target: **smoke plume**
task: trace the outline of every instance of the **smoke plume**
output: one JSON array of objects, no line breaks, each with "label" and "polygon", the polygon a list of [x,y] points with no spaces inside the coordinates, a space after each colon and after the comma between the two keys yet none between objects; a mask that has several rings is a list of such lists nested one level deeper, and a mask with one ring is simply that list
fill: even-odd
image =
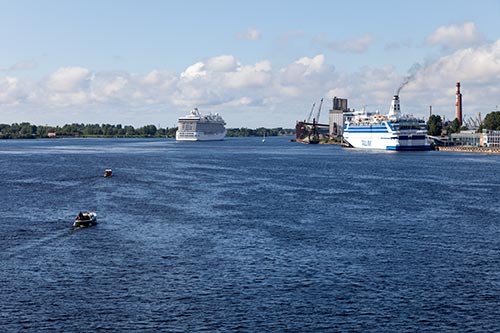
[{"label": "smoke plume", "polygon": [[405,77],[403,81],[400,85],[397,91],[396,95],[399,95],[401,90],[409,83],[413,80],[422,67],[419,63],[415,63],[408,71],[408,75],[406,76]]}]

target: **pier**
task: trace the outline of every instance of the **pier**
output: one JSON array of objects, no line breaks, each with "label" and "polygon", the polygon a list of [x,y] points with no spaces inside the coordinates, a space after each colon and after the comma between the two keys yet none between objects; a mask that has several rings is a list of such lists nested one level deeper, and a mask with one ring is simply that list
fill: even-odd
[{"label": "pier", "polygon": [[436,146],[435,149],[437,151],[461,152],[468,153],[473,153],[494,154],[500,154],[500,147],[488,147],[468,146]]}]

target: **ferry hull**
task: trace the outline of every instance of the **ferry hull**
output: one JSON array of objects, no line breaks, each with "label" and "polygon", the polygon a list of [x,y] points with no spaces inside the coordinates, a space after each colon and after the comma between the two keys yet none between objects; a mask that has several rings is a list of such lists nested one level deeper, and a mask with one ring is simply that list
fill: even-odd
[{"label": "ferry hull", "polygon": [[343,137],[350,145],[356,148],[369,149],[396,150],[431,150],[431,145],[427,138],[427,127],[424,120],[416,118],[411,115],[401,113],[399,99],[399,95],[394,95],[388,115],[371,114],[366,112],[350,114],[344,124],[344,130]]},{"label": "ferry hull", "polygon": [[415,136],[415,138],[406,136],[394,136],[364,135],[356,133],[344,133],[344,138],[349,144],[355,148],[401,151],[419,151],[430,150],[431,147],[424,135]]}]

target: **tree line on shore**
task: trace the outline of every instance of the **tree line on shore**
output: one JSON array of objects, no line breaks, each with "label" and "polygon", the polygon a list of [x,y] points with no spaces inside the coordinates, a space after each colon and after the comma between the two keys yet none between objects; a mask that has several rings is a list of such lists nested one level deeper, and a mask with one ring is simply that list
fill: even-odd
[{"label": "tree line on shore", "polygon": [[[27,139],[57,137],[86,137],[149,138],[162,137],[175,138],[175,133],[178,127],[166,128],[161,128],[154,125],[148,125],[138,128],[128,125],[123,126],[120,124],[115,125],[105,124],[67,124],[63,126],[39,126],[31,124],[27,122],[22,123],[6,124],[0,124],[0,139]],[[265,135],[268,136],[295,135],[295,129],[287,129],[280,127],[268,129],[268,128],[261,127],[256,129],[242,128],[231,128],[227,129],[227,137],[240,137],[261,136]],[[457,118],[450,122],[444,122],[439,115],[431,115],[427,121],[428,135],[438,136],[444,133],[457,133],[467,128],[461,126]],[[486,115],[478,130],[480,133],[483,129],[490,130],[500,130],[500,111],[494,111]]]},{"label": "tree line on shore", "polygon": [[[31,124],[27,122],[22,123],[6,124],[0,124],[0,139],[28,139],[58,137],[105,137],[128,138],[148,138],[163,137],[174,138],[178,127],[166,128],[161,128],[154,125],[148,125],[138,128],[128,125],[124,126],[120,124],[115,125],[107,124],[67,124],[63,126],[39,126]],[[257,129],[239,128],[233,128],[227,129],[227,137],[236,137],[263,136],[265,132],[267,136],[292,135],[295,133],[293,129],[284,129],[280,127],[276,128],[268,129],[262,127]]]}]

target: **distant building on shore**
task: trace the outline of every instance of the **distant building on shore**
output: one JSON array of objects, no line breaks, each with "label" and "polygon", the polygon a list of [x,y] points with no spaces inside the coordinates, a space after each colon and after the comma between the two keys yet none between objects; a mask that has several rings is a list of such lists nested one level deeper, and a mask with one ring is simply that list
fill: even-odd
[{"label": "distant building on shore", "polygon": [[459,133],[454,133],[450,135],[450,139],[453,145],[468,146],[473,146],[480,147],[478,146],[487,147],[500,147],[500,131],[486,130],[481,133],[477,133],[474,131],[463,131]]},{"label": "distant building on shore", "polygon": [[342,136],[343,135],[344,119],[344,113],[350,111],[348,107],[348,99],[333,97],[333,106],[329,113],[329,132],[330,138]]},{"label": "distant building on shore", "polygon": [[486,130],[485,131],[483,141],[484,146],[491,147],[500,147],[500,131]]}]

